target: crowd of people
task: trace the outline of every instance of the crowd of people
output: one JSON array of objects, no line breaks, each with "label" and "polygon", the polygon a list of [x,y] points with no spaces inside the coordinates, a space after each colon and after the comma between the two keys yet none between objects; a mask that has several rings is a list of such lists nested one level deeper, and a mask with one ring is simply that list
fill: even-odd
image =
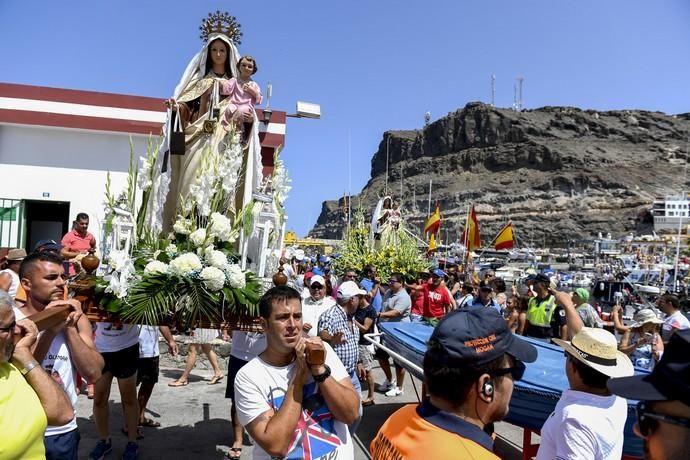
[{"label": "crowd of people", "polygon": [[[537,358],[537,349],[520,335],[562,346],[565,355],[564,370],[569,386],[542,428],[537,459],[621,459],[628,398],[638,399],[636,433],[644,439],[648,458],[690,458],[690,326],[675,295],[665,293],[656,300],[663,319],[650,307],[637,312],[632,324],[624,325],[620,306],[613,309],[613,334],[589,302],[589,291],[580,288],[571,293],[558,291],[547,276],[538,274],[528,278],[524,286],[507,286],[490,271],[467,282],[452,271],[437,267],[412,279],[395,272],[382,281],[372,266],[335,273],[324,256],[303,267],[282,261],[289,285],[270,288],[259,301],[261,332],[227,331],[232,343],[226,390],[235,439],[225,458],[240,458],[244,429],[255,442],[253,458],[354,458],[352,437],[367,407],[375,404],[376,389],[392,399],[404,394],[405,366],[364,338],[384,322],[422,322],[433,328],[423,362],[424,378],[423,401],[402,407],[383,424],[371,443],[371,456],[376,459],[419,458],[419,453],[435,458],[495,458],[493,423],[506,418],[514,384]],[[98,322],[93,329],[78,302],[67,295],[64,245],[52,241],[40,243],[31,254],[11,249],[0,279],[0,427],[13,441],[0,443],[0,458],[76,459],[80,437],[76,419],[76,401],[82,379],[93,383],[93,418],[99,439],[88,458],[100,459],[112,452],[109,398],[113,378],[117,379],[124,415],[122,430],[127,436],[123,459],[137,459],[142,427],[161,426],[144,415],[158,377],[160,333],[174,355],[179,347],[169,328]],[[58,307],[68,307],[67,319],[40,332],[28,317]],[[76,252],[94,249],[87,233],[88,221],[65,236],[79,243]],[[634,366],[650,369],[651,373],[635,377]],[[385,380],[376,383],[373,368],[381,368]],[[172,385],[185,386],[190,368]],[[219,367],[210,383],[216,383],[224,377]]]}]

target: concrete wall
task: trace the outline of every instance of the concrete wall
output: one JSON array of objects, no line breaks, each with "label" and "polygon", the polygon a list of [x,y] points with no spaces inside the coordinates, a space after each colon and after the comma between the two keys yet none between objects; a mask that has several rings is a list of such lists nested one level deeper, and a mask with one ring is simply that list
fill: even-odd
[{"label": "concrete wall", "polygon": [[[86,212],[91,218],[90,230],[100,243],[100,227],[104,218],[103,205],[107,170],[111,172],[111,189],[116,196],[125,187],[130,153],[130,135],[123,133],[108,133],[40,127],[0,125],[0,199],[36,200],[68,202],[71,221],[80,212]],[[146,153],[149,140],[147,136],[136,135],[132,137],[136,159]],[[63,235],[55,235],[56,240]]]}]

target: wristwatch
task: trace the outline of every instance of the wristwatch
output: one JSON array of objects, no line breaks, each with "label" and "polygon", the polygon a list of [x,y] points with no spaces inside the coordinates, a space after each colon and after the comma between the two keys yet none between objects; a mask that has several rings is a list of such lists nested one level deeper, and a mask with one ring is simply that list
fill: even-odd
[{"label": "wristwatch", "polygon": [[20,373],[24,376],[26,375],[32,370],[37,367],[40,367],[40,364],[36,361],[35,360],[30,362],[24,367],[19,369]]},{"label": "wristwatch", "polygon": [[325,370],[322,374],[313,375],[313,380],[318,383],[321,383],[325,381],[331,374],[331,370],[329,366],[325,364],[324,363]]}]

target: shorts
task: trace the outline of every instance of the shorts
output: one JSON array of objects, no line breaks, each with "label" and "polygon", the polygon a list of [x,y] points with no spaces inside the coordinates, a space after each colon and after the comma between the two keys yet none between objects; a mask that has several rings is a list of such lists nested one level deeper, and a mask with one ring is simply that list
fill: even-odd
[{"label": "shorts", "polygon": [[372,370],[374,363],[373,356],[368,347],[368,345],[363,345],[361,344],[358,346],[359,350],[359,358],[364,368],[367,372]]},{"label": "shorts", "polygon": [[137,385],[142,384],[140,383],[154,384],[158,382],[159,370],[159,356],[154,357],[148,357],[142,358],[141,356],[138,360]]},{"label": "shorts", "polygon": [[109,352],[101,353],[104,360],[103,374],[110,372],[116,378],[121,379],[130,377],[136,374],[138,368],[139,356],[139,344],[137,343],[127,348],[114,352]]},{"label": "shorts", "polygon": [[225,398],[232,399],[234,403],[234,387],[236,376],[238,372],[247,362],[239,358],[235,357],[231,355],[228,362],[228,378],[226,387]]},{"label": "shorts", "polygon": [[69,432],[61,434],[48,436],[44,437],[44,444],[46,452],[46,460],[78,460],[78,448],[80,440],[80,433],[78,428],[77,428]]}]

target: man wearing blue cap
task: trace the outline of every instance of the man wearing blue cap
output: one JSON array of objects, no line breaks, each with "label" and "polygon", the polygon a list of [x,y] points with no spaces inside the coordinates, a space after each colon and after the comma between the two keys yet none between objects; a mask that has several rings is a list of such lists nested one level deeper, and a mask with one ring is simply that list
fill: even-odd
[{"label": "man wearing blue cap", "polygon": [[644,440],[645,459],[690,459],[690,329],[676,331],[671,337],[662,357],[650,374],[610,379],[607,386],[611,392],[625,398],[638,400],[637,413],[637,422],[634,427],[635,433]]},{"label": "man wearing blue cap", "polygon": [[535,362],[537,355],[537,348],[513,335],[502,316],[492,310],[469,309],[454,311],[440,321],[430,337],[424,359],[424,379],[429,396],[419,405],[407,405],[396,412],[385,422],[372,442],[370,448],[373,459],[403,459],[420,458],[420,452],[426,458],[499,459],[493,452],[493,439],[484,430],[487,425],[502,420],[507,414],[514,383],[523,377],[526,362]]}]

